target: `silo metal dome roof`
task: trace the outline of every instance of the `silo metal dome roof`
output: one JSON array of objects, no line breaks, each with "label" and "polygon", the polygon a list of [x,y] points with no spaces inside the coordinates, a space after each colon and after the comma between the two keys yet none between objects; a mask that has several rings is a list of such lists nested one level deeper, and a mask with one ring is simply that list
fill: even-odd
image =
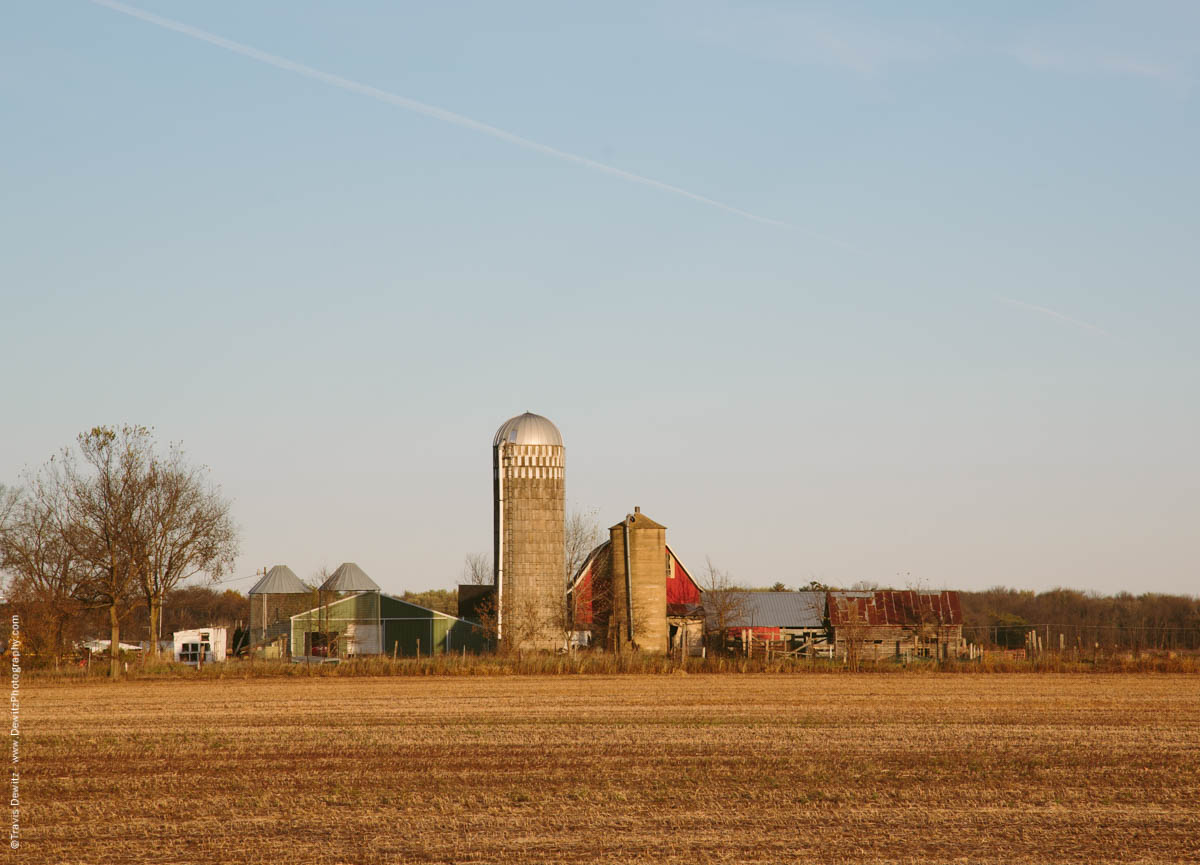
[{"label": "silo metal dome roof", "polygon": [[548,418],[528,412],[506,420],[500,427],[494,437],[493,446],[508,443],[522,445],[544,445],[563,446],[561,434],[555,425]]}]

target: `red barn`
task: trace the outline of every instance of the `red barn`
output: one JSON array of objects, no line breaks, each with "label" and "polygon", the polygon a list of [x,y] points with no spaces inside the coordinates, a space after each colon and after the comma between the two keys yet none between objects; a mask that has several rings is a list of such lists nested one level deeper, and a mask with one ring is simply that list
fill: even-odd
[{"label": "red barn", "polygon": [[[704,624],[701,589],[667,543],[666,548],[666,612],[669,629],[671,650],[698,656],[702,653]],[[611,541],[605,541],[591,552],[576,574],[568,591],[568,608],[572,614],[577,644],[588,645],[593,624],[597,616],[603,616],[605,611],[601,609],[608,601],[605,590],[596,588],[603,585],[605,574],[610,573]]]}]

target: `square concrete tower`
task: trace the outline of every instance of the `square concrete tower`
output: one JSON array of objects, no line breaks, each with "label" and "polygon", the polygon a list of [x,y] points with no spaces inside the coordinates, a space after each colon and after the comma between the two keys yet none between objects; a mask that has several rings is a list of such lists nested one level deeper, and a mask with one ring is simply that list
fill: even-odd
[{"label": "square concrete tower", "polygon": [[565,451],[559,431],[547,418],[527,412],[503,423],[493,440],[494,520],[494,561],[499,613],[498,629],[501,642],[509,648],[555,650],[564,645],[565,575],[564,521],[565,501]]},{"label": "square concrete tower", "polygon": [[610,528],[611,554],[611,610],[608,620],[608,644],[618,650],[635,650],[653,653],[667,653],[669,641],[666,584],[668,561],[666,552],[665,527],[640,512],[636,507],[634,513]]}]

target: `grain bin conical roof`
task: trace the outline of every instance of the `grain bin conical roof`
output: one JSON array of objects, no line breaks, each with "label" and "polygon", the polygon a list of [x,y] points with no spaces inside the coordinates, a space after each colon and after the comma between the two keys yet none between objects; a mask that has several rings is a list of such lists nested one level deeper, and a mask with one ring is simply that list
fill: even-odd
[{"label": "grain bin conical roof", "polygon": [[380,592],[380,587],[356,564],[349,561],[339,566],[334,572],[320,587],[320,591],[346,592],[365,591]]},{"label": "grain bin conical roof", "polygon": [[291,569],[285,565],[276,565],[269,570],[264,577],[249,590],[248,595],[277,594],[303,594],[311,591],[299,579]]}]

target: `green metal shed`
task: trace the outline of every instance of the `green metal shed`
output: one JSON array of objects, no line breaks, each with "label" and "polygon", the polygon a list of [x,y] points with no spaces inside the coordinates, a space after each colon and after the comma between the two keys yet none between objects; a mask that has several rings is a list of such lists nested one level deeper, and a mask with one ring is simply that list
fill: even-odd
[{"label": "green metal shed", "polygon": [[404,656],[439,654],[449,651],[481,651],[486,645],[479,628],[468,621],[378,592],[360,592],[291,617],[292,656],[347,657],[378,654]]}]

